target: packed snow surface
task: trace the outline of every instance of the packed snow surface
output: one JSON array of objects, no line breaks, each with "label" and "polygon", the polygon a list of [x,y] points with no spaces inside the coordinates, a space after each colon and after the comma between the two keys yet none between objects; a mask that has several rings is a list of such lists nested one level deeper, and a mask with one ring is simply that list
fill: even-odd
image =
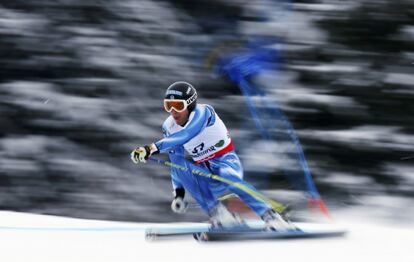
[{"label": "packed snow surface", "polygon": [[280,261],[347,261],[397,261],[404,262],[413,261],[413,256],[410,248],[414,242],[414,228],[374,222],[366,218],[358,220],[345,218],[344,213],[337,222],[338,226],[348,229],[347,235],[343,237],[316,239],[274,240],[197,243],[192,237],[174,238],[152,242],[146,242],[144,235],[145,229],[152,226],[172,226],[163,224],[117,222],[79,219],[3,211],[0,215],[0,244],[2,248],[0,255],[0,261],[57,261],[61,262],[68,261],[121,261],[125,262],[132,261],[239,261],[269,260]]}]

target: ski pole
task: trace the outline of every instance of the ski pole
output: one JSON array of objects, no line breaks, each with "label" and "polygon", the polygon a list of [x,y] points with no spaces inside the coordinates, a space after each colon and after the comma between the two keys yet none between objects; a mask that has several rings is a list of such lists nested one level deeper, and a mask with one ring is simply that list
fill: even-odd
[{"label": "ski pole", "polygon": [[[214,174],[203,172],[199,170],[193,169],[192,168],[191,172],[196,175],[212,179],[226,184],[237,188],[243,191],[251,196],[256,199],[267,204],[278,213],[282,213],[285,209],[285,206],[277,201],[268,198],[262,194],[252,189],[241,183],[232,181]],[[188,171],[187,167],[157,158],[149,157],[148,160],[168,167],[175,168],[182,171]]]}]

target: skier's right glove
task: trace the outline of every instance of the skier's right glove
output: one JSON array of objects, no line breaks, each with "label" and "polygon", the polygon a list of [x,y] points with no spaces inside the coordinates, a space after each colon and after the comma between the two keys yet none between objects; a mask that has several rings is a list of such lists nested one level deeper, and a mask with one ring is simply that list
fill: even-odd
[{"label": "skier's right glove", "polygon": [[159,152],[158,149],[154,143],[149,145],[148,145],[134,149],[131,153],[131,159],[134,163],[138,164],[139,162],[146,163],[146,161],[150,156]]},{"label": "skier's right glove", "polygon": [[171,204],[171,208],[175,213],[179,213],[180,214],[185,213],[187,208],[188,204],[187,202],[183,200],[184,199],[180,197],[176,197],[172,202]]}]

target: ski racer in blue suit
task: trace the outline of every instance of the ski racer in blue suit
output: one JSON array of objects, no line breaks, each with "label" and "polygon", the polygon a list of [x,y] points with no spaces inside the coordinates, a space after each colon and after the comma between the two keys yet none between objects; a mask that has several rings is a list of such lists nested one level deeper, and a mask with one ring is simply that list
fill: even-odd
[{"label": "ski racer in blue suit", "polygon": [[[185,192],[189,192],[202,208],[210,217],[213,225],[225,227],[232,226],[238,223],[237,219],[217,199],[227,191],[235,193],[239,198],[265,221],[268,229],[273,230],[286,230],[291,229],[292,225],[271,208],[268,202],[256,198],[252,193],[258,193],[254,187],[243,180],[243,169],[239,158],[234,149],[233,143],[226,127],[211,105],[197,104],[197,91],[192,85],[186,82],[176,82],[168,87],[164,101],[165,110],[171,114],[165,121],[162,126],[164,138],[152,144],[136,148],[131,154],[131,158],[135,163],[144,162],[152,155],[158,153],[168,153],[171,162],[186,169],[171,167],[171,175],[175,196],[171,206],[174,212],[181,213],[185,211],[187,204],[184,200]],[[224,183],[220,181],[193,174],[194,170],[218,176],[229,183]],[[185,159],[185,151],[192,158],[194,163]],[[233,186],[236,182],[239,186]]]}]

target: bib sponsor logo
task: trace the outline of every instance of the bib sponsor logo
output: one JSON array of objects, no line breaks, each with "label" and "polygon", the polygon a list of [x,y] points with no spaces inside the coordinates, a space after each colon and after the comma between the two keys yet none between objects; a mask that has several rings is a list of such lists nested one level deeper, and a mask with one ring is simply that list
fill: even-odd
[{"label": "bib sponsor logo", "polygon": [[194,154],[197,154],[202,151],[203,151],[204,147],[204,143],[202,143],[198,145],[193,149],[192,153]]},{"label": "bib sponsor logo", "polygon": [[194,155],[193,153],[192,157],[195,158],[199,158],[206,155],[211,153],[215,151],[216,151],[216,150],[215,146],[212,146],[206,149],[206,150],[195,153],[194,152],[193,150]]},{"label": "bib sponsor logo", "polygon": [[214,145],[214,146],[218,148],[222,147],[225,143],[225,141],[224,140],[220,140],[219,142]]},{"label": "bib sponsor logo", "polygon": [[214,152],[218,150],[217,149],[224,146],[225,142],[224,140],[221,140],[213,146],[210,147],[204,150],[204,148],[205,144],[203,143],[200,144],[195,147],[192,152],[193,153],[192,157],[197,158],[202,157],[209,154]]}]

